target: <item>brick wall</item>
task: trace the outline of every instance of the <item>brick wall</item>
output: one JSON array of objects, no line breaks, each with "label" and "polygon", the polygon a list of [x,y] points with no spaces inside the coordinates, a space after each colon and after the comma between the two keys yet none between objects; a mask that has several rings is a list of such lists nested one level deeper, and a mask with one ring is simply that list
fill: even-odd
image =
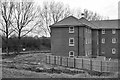
[{"label": "brick wall", "polygon": [[85,37],[84,41],[85,47],[84,45],[85,49],[85,55],[86,53],[89,57],[91,55],[92,47],[91,43],[92,44],[93,43],[89,41],[92,41],[90,40],[92,36],[91,33],[91,29],[87,27],[85,27],[84,30],[84,39]]},{"label": "brick wall", "polygon": [[[78,32],[77,34],[78,31],[76,26],[75,29],[75,33],[69,33],[69,27],[64,27],[64,26],[60,28],[51,28],[51,50],[52,54],[60,56],[69,56],[69,51],[73,50],[74,52],[75,50],[75,57],[78,53],[78,47],[77,49],[78,46],[78,42],[77,44],[78,40],[77,42],[78,38],[77,36]],[[75,46],[71,47],[70,45],[69,47],[69,39],[70,37],[75,39]]]},{"label": "brick wall", "polygon": [[[100,53],[99,51],[100,55],[105,56],[109,58],[111,57],[112,58],[116,58],[118,54],[118,30],[116,30],[116,34],[112,34],[112,29],[105,29],[105,34],[102,34],[102,32],[100,29],[99,41],[100,39],[99,43],[100,45],[99,49],[100,47]],[[114,43],[112,43],[112,38],[116,38],[117,39],[117,43],[112,44]],[[116,54],[112,54],[112,48],[115,48],[116,50]],[[102,40],[103,37],[105,39],[105,43],[103,44],[101,40]],[[104,55],[103,53],[104,51]]]},{"label": "brick wall", "polygon": [[97,52],[98,48],[97,42],[98,36],[98,30],[96,29],[92,29],[92,53],[93,57],[96,57],[98,54],[98,50]]}]

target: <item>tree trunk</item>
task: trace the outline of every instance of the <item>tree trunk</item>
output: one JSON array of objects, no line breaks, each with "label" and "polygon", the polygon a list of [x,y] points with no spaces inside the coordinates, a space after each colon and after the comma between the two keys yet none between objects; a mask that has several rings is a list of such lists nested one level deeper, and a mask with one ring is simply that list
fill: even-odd
[{"label": "tree trunk", "polygon": [[20,52],[20,48],[21,42],[21,37],[19,35],[18,39],[18,43],[17,50],[17,54],[21,53]]},{"label": "tree trunk", "polygon": [[6,52],[8,56],[9,54],[9,44],[8,43],[9,41],[7,33],[6,36],[7,34],[6,39]]}]

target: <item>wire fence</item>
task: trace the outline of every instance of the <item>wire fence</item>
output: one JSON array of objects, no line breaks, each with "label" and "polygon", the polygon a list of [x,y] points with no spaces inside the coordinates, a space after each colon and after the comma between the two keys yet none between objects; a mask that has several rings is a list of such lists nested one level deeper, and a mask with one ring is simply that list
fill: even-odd
[{"label": "wire fence", "polygon": [[67,67],[80,69],[84,69],[97,71],[102,72],[118,72],[118,61],[108,60],[100,60],[89,58],[77,58],[73,57],[75,58],[66,57],[58,56],[50,55],[46,55],[46,63],[54,65],[62,66]]}]

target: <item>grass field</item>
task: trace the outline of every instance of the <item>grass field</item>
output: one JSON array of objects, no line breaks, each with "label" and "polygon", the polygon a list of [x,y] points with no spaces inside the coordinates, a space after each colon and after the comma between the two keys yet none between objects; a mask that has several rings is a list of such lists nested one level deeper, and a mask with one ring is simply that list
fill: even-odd
[{"label": "grass field", "polygon": [[[92,76],[85,71],[80,71],[82,72],[72,75],[74,74],[70,73],[71,71],[63,67],[50,65],[45,63],[45,54],[48,54],[46,53],[35,53],[33,54],[27,54],[19,55],[8,58],[4,58],[2,61],[2,68],[3,66],[2,73],[2,77],[5,78],[102,78],[100,77],[104,78],[103,77],[109,78],[113,78],[117,77],[117,74],[112,75],[114,74],[112,74],[108,76],[96,76],[94,75]],[[54,73],[53,70],[51,70],[53,67],[57,69],[60,69],[58,70],[62,72],[58,73],[56,73],[58,72],[54,70]],[[42,69],[46,69],[48,71],[41,71]]]}]

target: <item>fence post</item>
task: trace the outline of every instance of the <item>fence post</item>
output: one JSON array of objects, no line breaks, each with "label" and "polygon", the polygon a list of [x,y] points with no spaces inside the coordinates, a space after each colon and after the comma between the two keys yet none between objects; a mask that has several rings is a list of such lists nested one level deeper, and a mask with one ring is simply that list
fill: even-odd
[{"label": "fence post", "polygon": [[46,64],[47,62],[47,54],[46,56]]},{"label": "fence post", "polygon": [[90,58],[90,70],[92,70],[92,60]]},{"label": "fence post", "polygon": [[50,63],[50,54],[49,56],[49,65]]},{"label": "fence post", "polygon": [[54,56],[54,65],[56,65],[56,56]]},{"label": "fence post", "polygon": [[83,57],[82,59],[82,70],[83,68]]},{"label": "fence post", "polygon": [[68,64],[68,56],[67,59],[67,67],[69,67]]},{"label": "fence post", "polygon": [[60,64],[62,67],[62,57],[60,57]]},{"label": "fence post", "polygon": [[74,68],[76,68],[76,59],[74,57]]},{"label": "fence post", "polygon": [[101,73],[102,71],[102,60],[101,63],[101,68],[100,66],[101,69]]}]

